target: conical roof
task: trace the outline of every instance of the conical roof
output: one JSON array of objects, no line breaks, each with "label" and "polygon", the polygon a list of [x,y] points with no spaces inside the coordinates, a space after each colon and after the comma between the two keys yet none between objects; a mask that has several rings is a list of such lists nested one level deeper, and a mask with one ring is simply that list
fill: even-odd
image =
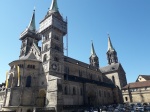
[{"label": "conical roof", "polygon": [[114,49],[112,44],[111,41],[109,34],[108,35],[108,51],[114,51],[116,49]]},{"label": "conical roof", "polygon": [[35,11],[34,9],[33,14],[31,20],[28,26],[28,30],[35,32],[36,31],[35,20]]},{"label": "conical roof", "polygon": [[91,56],[96,57],[97,56],[94,48],[93,42],[92,40],[91,52]]}]

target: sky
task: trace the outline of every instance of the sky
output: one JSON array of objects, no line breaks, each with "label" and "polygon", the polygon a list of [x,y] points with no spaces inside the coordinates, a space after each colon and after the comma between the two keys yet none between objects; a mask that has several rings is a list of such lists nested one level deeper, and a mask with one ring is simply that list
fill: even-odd
[{"label": "sky", "polygon": [[[107,33],[109,33],[113,46],[118,54],[118,60],[122,65],[126,73],[127,81],[128,83],[137,81],[136,80],[139,74],[150,75],[149,63],[150,64],[150,29],[150,0],[58,0],[59,11],[64,18],[68,17],[68,56],[86,63],[89,63],[90,52],[91,48],[91,40],[93,41],[96,53],[99,58],[100,66],[102,67],[107,66],[107,59],[106,55],[108,43],[108,38]],[[46,14],[51,3],[51,0],[1,0],[0,3],[0,43],[1,41],[0,48],[0,83],[4,82],[6,78],[6,73],[10,68],[9,63],[14,60],[18,60],[20,52],[21,42],[19,39],[21,32],[23,32],[28,25],[30,21],[33,12],[34,6],[36,11],[36,27],[38,31],[40,21],[43,19]],[[66,35],[64,38],[64,47],[66,47]]]}]

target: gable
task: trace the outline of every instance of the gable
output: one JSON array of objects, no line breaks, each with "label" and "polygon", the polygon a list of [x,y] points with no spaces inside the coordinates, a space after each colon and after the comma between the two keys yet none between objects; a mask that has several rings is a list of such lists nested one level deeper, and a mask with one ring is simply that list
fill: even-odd
[{"label": "gable", "polygon": [[40,49],[38,47],[34,42],[28,53],[25,57],[21,58],[24,59],[30,59],[37,60],[41,60],[41,56],[40,58],[41,54]]},{"label": "gable", "polygon": [[126,74],[121,64],[119,62],[119,65],[118,70],[124,74]]},{"label": "gable", "polygon": [[29,53],[28,59],[37,59],[35,55],[35,53],[34,55],[32,51],[31,53]]},{"label": "gable", "polygon": [[140,82],[150,80],[150,75],[139,75],[136,81],[136,82]]}]

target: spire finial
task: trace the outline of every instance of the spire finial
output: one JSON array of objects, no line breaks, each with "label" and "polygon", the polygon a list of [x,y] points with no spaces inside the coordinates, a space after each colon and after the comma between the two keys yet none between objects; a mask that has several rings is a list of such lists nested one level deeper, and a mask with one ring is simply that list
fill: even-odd
[{"label": "spire finial", "polygon": [[28,30],[36,32],[34,31],[36,31],[35,22],[35,6],[34,8],[31,20],[28,27]]},{"label": "spire finial", "polygon": [[51,11],[58,12],[58,9],[57,0],[52,0],[52,2],[51,6],[49,10]]},{"label": "spire finial", "polygon": [[34,5],[34,10],[33,11],[35,12],[36,7]]},{"label": "spire finial", "polygon": [[113,46],[112,45],[109,33],[108,34],[108,52],[110,50],[114,50]]}]

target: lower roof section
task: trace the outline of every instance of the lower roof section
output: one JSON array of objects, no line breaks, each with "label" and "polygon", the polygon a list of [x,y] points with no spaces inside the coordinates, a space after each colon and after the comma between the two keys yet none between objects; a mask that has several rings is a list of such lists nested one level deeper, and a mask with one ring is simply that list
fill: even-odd
[{"label": "lower roof section", "polygon": [[96,84],[96,85],[110,88],[115,88],[117,87],[113,84],[111,84],[104,82],[97,81],[88,79],[81,77],[74,76],[72,75],[64,74],[64,80],[73,81],[74,82],[87,83]]}]

